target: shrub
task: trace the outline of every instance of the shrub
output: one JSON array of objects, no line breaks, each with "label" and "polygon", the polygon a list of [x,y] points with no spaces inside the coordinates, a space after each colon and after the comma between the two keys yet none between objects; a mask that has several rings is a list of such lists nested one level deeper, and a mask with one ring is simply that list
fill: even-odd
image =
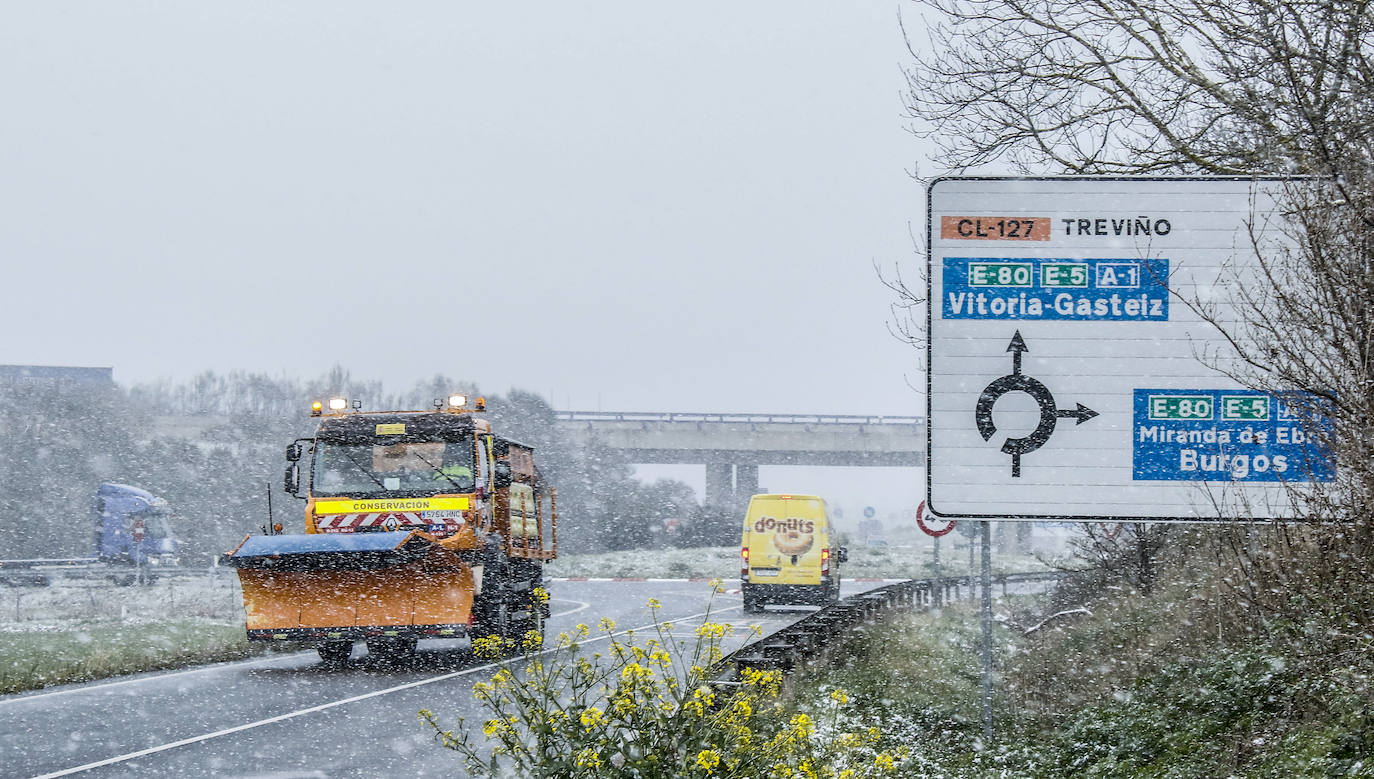
[{"label": "shrub", "polygon": [[[722,658],[722,644],[733,626],[711,621],[709,604],[704,622],[686,639],[675,637],[673,623],[659,620],[656,600],[648,601],[655,618],[650,636],[640,637],[632,631],[617,632],[613,620],[602,619],[595,632],[586,624],[557,637],[554,648],[543,652],[537,633],[526,634],[519,674],[504,666],[488,681],[474,684],[474,694],[486,712],[480,735],[461,720],[457,731],[445,729],[429,709],[419,713],[442,746],[458,753],[473,776],[586,777],[680,777],[684,776],[829,777],[897,776],[906,750],[880,751],[856,766],[846,755],[855,745],[872,744],[880,736],[876,728],[854,733],[836,733],[835,718],[847,699],[841,690],[834,693],[828,721],[819,723],[808,714],[786,712],[779,703],[781,673],[746,669],[737,684],[714,684],[711,668]],[[479,654],[496,657],[512,648],[494,636],[473,642]],[[605,651],[589,652],[589,643],[607,641]]]}]

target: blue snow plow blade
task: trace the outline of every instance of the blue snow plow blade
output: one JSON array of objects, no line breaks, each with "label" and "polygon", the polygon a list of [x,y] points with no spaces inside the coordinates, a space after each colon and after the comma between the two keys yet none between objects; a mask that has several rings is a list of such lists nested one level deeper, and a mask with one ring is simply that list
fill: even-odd
[{"label": "blue snow plow blade", "polygon": [[365,570],[393,566],[421,559],[434,550],[435,545],[430,539],[412,531],[395,531],[351,534],[317,534],[250,536],[234,551],[221,557],[221,564],[235,568],[290,570],[317,570],[326,569]]}]

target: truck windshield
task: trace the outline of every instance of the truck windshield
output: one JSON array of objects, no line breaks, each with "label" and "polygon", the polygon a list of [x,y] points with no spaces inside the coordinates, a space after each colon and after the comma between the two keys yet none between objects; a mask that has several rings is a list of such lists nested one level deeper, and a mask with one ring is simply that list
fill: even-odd
[{"label": "truck windshield", "polygon": [[389,444],[317,442],[311,493],[317,496],[338,496],[399,495],[414,496],[473,491],[474,486],[473,467],[474,448],[470,440],[454,442],[416,442]]},{"label": "truck windshield", "polygon": [[154,539],[163,539],[171,537],[171,531],[167,520],[165,511],[154,510],[146,515],[144,519],[146,537]]}]

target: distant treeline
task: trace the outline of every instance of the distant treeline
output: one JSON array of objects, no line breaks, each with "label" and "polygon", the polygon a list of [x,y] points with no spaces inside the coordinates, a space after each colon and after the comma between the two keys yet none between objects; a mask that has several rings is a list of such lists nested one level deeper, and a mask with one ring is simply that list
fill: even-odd
[{"label": "distant treeline", "polygon": [[[428,409],[435,399],[455,391],[482,394],[477,384],[437,375],[402,394],[383,394],[381,382],[357,380],[337,366],[325,376],[305,381],[248,373],[204,373],[185,383],[161,382],[131,386],[35,381],[0,383],[0,559],[81,556],[93,553],[92,498],[99,482],[120,482],[142,487],[169,501],[174,532],[184,541],[183,561],[201,565],[268,523],[268,490],[272,492],[273,518],[295,533],[303,528],[303,503],[280,491],[285,445],[315,429],[307,410],[312,399],[341,395],[362,399],[368,409]],[[558,493],[560,549],[572,552],[617,550],[670,544],[684,546],[728,544],[737,540],[734,518],[701,508],[688,484],[664,480],[647,485],[633,479],[631,464],[612,450],[572,443],[559,433],[551,405],[537,394],[515,390],[506,395],[486,394],[494,431],[534,446],[540,469]],[[669,536],[662,531],[669,519],[676,519],[677,532]]]}]

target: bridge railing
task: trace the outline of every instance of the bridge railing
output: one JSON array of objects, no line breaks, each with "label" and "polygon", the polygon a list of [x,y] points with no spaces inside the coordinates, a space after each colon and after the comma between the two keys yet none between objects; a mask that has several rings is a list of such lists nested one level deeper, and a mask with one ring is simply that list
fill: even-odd
[{"label": "bridge railing", "polygon": [[822,424],[849,425],[924,425],[924,417],[915,416],[857,415],[755,414],[653,412],[556,411],[556,418],[561,421],[611,422],[722,423],[751,424],[787,424],[810,425]]}]

